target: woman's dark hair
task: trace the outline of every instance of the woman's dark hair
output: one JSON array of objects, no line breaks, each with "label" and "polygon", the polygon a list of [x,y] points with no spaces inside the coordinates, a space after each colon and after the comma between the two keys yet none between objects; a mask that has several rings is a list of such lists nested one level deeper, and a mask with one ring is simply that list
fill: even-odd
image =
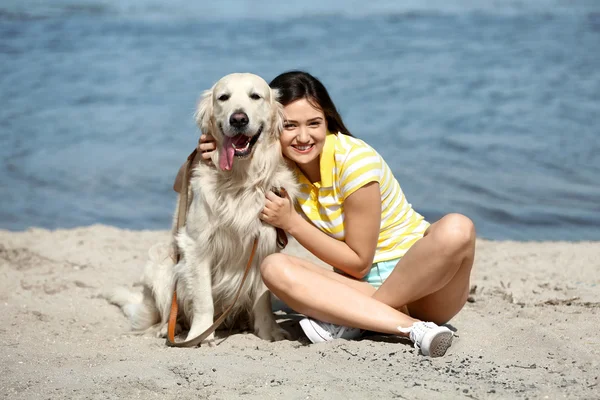
[{"label": "woman's dark hair", "polygon": [[328,130],[333,133],[340,132],[349,136],[353,136],[345,126],[342,119],[328,93],[324,85],[316,78],[306,72],[300,71],[290,71],[281,74],[271,81],[270,87],[278,90],[280,96],[278,101],[284,106],[304,98],[314,107],[322,110],[325,116]]}]

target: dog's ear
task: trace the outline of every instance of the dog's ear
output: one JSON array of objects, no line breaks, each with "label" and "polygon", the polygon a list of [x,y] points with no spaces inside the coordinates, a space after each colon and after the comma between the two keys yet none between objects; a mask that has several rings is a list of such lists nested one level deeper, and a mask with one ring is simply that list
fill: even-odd
[{"label": "dog's ear", "polygon": [[271,89],[271,106],[272,114],[271,121],[273,129],[278,140],[283,132],[284,126],[285,118],[283,105],[278,101],[280,96],[278,89]]},{"label": "dog's ear", "polygon": [[212,126],[213,114],[213,87],[211,89],[204,91],[202,95],[195,114],[195,118],[197,125],[203,133],[208,134],[212,134],[213,132]]}]

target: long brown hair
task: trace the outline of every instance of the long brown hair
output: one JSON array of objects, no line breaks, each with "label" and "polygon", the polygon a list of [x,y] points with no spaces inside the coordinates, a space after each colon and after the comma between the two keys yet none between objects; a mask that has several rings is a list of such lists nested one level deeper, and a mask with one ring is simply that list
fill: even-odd
[{"label": "long brown hair", "polygon": [[291,71],[280,74],[270,82],[270,87],[279,91],[279,102],[284,106],[300,99],[305,99],[314,107],[322,110],[326,119],[328,130],[333,133],[340,132],[349,136],[353,136],[346,127],[336,107],[323,84],[318,79],[306,72],[300,71]]}]

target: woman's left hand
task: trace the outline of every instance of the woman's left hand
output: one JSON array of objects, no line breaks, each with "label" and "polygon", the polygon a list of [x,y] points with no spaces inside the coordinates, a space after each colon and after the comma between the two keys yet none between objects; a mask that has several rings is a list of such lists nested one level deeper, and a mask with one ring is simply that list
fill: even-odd
[{"label": "woman's left hand", "polygon": [[297,214],[286,191],[282,187],[281,192],[282,198],[271,191],[266,192],[266,199],[265,206],[259,216],[261,220],[275,227],[283,229],[284,231],[288,231],[294,219]]}]

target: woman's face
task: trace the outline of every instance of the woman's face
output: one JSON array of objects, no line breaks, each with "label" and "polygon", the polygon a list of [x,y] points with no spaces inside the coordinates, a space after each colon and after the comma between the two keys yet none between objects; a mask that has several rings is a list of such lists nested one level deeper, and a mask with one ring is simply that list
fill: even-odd
[{"label": "woman's face", "polygon": [[318,161],[324,145],[327,132],[327,125],[323,110],[314,107],[304,98],[295,101],[284,107],[285,120],[284,125],[284,130],[280,139],[283,155],[293,161],[300,166],[311,164]]}]

